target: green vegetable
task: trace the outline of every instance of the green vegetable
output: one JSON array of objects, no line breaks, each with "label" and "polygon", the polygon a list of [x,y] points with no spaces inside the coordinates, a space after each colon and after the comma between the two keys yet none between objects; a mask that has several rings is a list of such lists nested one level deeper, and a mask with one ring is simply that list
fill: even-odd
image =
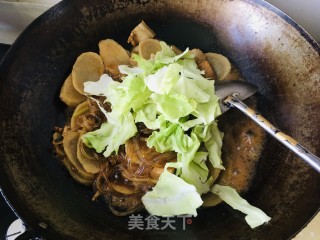
[{"label": "green vegetable", "polygon": [[265,214],[262,210],[251,205],[244,199],[240,197],[236,190],[228,186],[223,186],[216,184],[212,186],[211,192],[215,194],[216,194],[224,201],[229,205],[235,209],[240,211],[246,214],[245,221],[249,224],[251,228],[254,228],[263,224],[264,223],[268,222],[271,218]]},{"label": "green vegetable", "polygon": [[148,192],[142,197],[142,201],[144,205],[148,212],[154,215],[163,216],[171,216],[185,214],[191,214],[195,216],[197,215],[196,209],[201,206],[203,202],[200,196],[193,185],[187,183],[183,180],[175,175],[165,170],[160,176],[159,180],[157,184],[153,189],[153,191]]},{"label": "green vegetable", "polygon": [[[158,152],[175,151],[177,155],[177,160],[181,166],[176,172],[179,180],[195,186],[197,193],[201,194],[209,191],[212,182],[207,165],[207,158],[213,166],[222,168],[221,163],[221,153],[222,135],[216,126],[215,119],[220,113],[218,98],[214,92],[214,81],[204,78],[201,71],[197,67],[193,56],[187,48],[183,53],[176,55],[169,46],[161,42],[162,50],[155,55],[154,59],[146,60],[135,54],[134,60],[138,63],[138,67],[119,66],[120,73],[126,74],[121,83],[114,81],[104,74],[98,82],[89,82],[85,83],[84,91],[90,95],[106,96],[106,101],[111,102],[112,112],[106,114],[108,122],[103,124],[100,129],[83,135],[83,140],[89,147],[93,147],[99,152],[104,152],[104,156],[109,156],[113,151],[117,151],[120,145],[137,132],[134,123],[142,122],[148,127],[155,130],[147,140],[147,146],[155,147]],[[166,173],[162,179],[173,174]],[[199,133],[201,127],[207,130]],[[201,145],[206,146],[199,151]],[[170,176],[167,181],[174,180]]]},{"label": "green vegetable", "polygon": [[113,151],[117,152],[119,147],[130,138],[136,134],[137,130],[132,114],[129,112],[121,117],[114,117],[120,120],[116,124],[110,121],[103,123],[99,129],[95,131],[86,133],[82,137],[83,142],[88,146],[94,148],[99,153],[104,152],[104,156],[106,157],[110,156]]},{"label": "green vegetable", "polygon": [[[113,110],[109,113],[105,113],[109,122],[102,124],[100,129],[82,136],[84,143],[107,156],[117,151],[120,146],[137,133],[136,123],[142,122],[149,128],[154,130],[147,140],[148,147],[154,147],[158,152],[175,151],[177,155],[177,163],[167,163],[166,168],[171,166],[177,169],[174,175],[166,170],[162,173],[158,182],[154,188],[143,196],[142,201],[151,215],[169,216],[183,214],[190,214],[197,215],[196,209],[202,205],[201,194],[213,191],[229,204],[248,213],[247,220],[251,226],[267,221],[263,214],[252,207],[248,207],[234,190],[216,185],[212,188],[213,180],[209,173],[208,165],[211,164],[215,168],[224,169],[221,159],[221,150],[223,134],[218,129],[216,119],[221,113],[219,105],[219,98],[215,95],[214,82],[203,77],[203,72],[199,70],[192,54],[187,49],[177,56],[167,44],[161,42],[162,51],[156,53],[155,57],[148,60],[144,59],[138,55],[134,55],[133,59],[137,62],[138,67],[119,66],[120,72],[126,75],[121,83],[115,81],[105,74],[98,82],[85,82],[84,90],[86,94],[91,95],[105,96],[107,101],[111,104]],[[260,217],[260,221],[255,220]]]}]

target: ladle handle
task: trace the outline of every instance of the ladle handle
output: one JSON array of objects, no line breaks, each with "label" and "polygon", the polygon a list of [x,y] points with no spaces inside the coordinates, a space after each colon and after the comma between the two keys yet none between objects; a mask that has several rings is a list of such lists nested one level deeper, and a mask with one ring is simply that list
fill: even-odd
[{"label": "ladle handle", "polygon": [[227,97],[223,102],[229,107],[234,107],[236,108],[248,116],[270,134],[279,141],[295,153],[304,160],[317,171],[320,173],[320,158],[313,154],[291,137],[285,134],[277,128],[261,115],[251,108],[249,107],[237,98],[236,94]]}]

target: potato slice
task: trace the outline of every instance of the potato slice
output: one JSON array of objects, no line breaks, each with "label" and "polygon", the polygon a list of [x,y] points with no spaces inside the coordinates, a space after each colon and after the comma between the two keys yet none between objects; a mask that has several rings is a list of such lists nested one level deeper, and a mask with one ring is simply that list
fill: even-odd
[{"label": "potato slice", "polygon": [[75,167],[70,161],[68,158],[64,158],[62,161],[63,165],[65,166],[69,173],[72,177],[75,180],[80,183],[86,185],[92,185],[94,181],[94,177],[93,179],[90,175],[90,178],[84,176],[80,174]]},{"label": "potato slice", "polygon": [[103,62],[101,58],[97,53],[91,52],[85,52],[80,55],[73,66],[72,73],[72,82],[74,87],[80,94],[84,94],[84,82],[89,81],[98,81],[103,73],[104,69]]},{"label": "potato slice", "polygon": [[174,53],[177,55],[181,54],[182,52],[179,48],[174,45],[171,45],[171,47]]},{"label": "potato slice", "polygon": [[147,39],[145,40],[140,42],[139,47],[139,55],[145,59],[150,59],[150,58],[152,54],[156,54],[157,52],[161,51],[162,47],[161,49],[160,41],[155,39]]},{"label": "potato slice", "polygon": [[243,76],[241,74],[238,68],[236,67],[232,64],[231,65],[231,70],[228,75],[223,79],[226,80],[245,80]]},{"label": "potato slice", "polygon": [[224,56],[220,54],[210,52],[205,54],[210,64],[213,68],[215,71],[217,75],[217,80],[222,80],[229,74],[231,69],[231,65],[228,59]]},{"label": "potato slice", "polygon": [[75,107],[82,102],[83,102],[86,100],[86,96],[85,96],[81,94],[74,88],[72,80],[72,75],[70,74],[64,82],[62,87],[60,91],[60,98],[67,106],[71,107]]},{"label": "potato slice", "polygon": [[[222,201],[219,197],[219,196],[210,192],[207,193],[203,195],[202,196],[203,203],[202,206],[205,207],[209,207],[214,206],[218,204]],[[220,174],[221,170],[217,168],[212,168],[214,167],[210,164],[208,164],[208,166],[209,172],[213,180],[213,182],[216,182]]]},{"label": "potato slice", "polygon": [[79,137],[77,145],[77,157],[83,168],[86,172],[94,174],[98,173],[100,170],[100,165],[98,160],[96,159],[90,159],[85,156],[84,155],[81,150],[87,146],[81,146],[83,143],[81,139],[81,136],[86,132],[82,131]]},{"label": "potato slice", "polygon": [[204,207],[210,207],[215,206],[222,202],[221,198],[217,195],[213,193],[209,192],[207,193],[202,195],[203,204],[201,205]]},{"label": "potato slice", "polygon": [[121,65],[130,65],[130,58],[126,50],[119,44],[115,41],[111,39],[107,39],[99,42],[99,51],[105,67],[112,75],[117,75],[114,69],[118,70],[118,66]]},{"label": "potato slice", "polygon": [[79,125],[78,127],[77,119],[79,116],[84,114],[88,112],[89,112],[89,105],[87,101],[84,102],[78,105],[75,109],[71,118],[71,121],[70,126],[72,131],[75,131],[79,129],[80,127]]},{"label": "potato slice", "polygon": [[128,43],[130,43],[134,46],[137,46],[140,42],[145,40],[154,38],[156,34],[150,29],[144,21],[143,21],[133,29],[128,39]]},{"label": "potato slice", "polygon": [[135,190],[133,186],[127,185],[123,185],[115,183],[109,183],[111,188],[112,188],[117,192],[121,194],[127,195],[131,195],[135,193]]},{"label": "potato slice", "polygon": [[139,54],[139,45],[138,45],[134,47],[133,47],[131,51],[131,55],[134,54]]},{"label": "potato slice", "polygon": [[79,137],[79,133],[78,132],[74,132],[70,130],[64,133],[63,146],[65,152],[67,157],[72,165],[73,165],[79,174],[85,178],[88,179],[94,180],[95,176],[85,171],[81,164],[77,158],[77,145]]},{"label": "potato slice", "polygon": [[209,166],[209,171],[212,178],[213,178],[213,182],[215,182],[219,176],[221,171],[221,169],[210,167]]}]

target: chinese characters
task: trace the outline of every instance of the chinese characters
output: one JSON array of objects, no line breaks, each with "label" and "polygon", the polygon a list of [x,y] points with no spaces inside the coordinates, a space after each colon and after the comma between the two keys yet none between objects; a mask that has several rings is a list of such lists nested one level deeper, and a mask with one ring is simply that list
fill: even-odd
[{"label": "chinese characters", "polygon": [[137,214],[137,215],[132,214],[129,216],[128,225],[128,229],[131,230],[163,230],[168,229],[175,230],[178,228],[182,228],[180,229],[185,230],[187,225],[193,224],[192,223],[192,216],[190,215],[182,215],[174,217],[160,217],[162,218],[152,215],[150,215],[144,218],[141,214]]}]

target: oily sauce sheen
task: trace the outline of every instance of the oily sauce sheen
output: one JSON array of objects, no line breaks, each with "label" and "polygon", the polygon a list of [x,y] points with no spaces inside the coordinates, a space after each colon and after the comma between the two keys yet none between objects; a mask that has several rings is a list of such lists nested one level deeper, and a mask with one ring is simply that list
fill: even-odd
[{"label": "oily sauce sheen", "polygon": [[[222,159],[225,170],[220,172],[217,182],[222,185],[226,185],[235,188],[239,193],[247,191],[250,185],[250,183],[254,175],[257,162],[259,160],[265,139],[265,134],[264,130],[242,113],[239,111],[232,109],[220,117],[219,122],[219,128],[224,134],[222,150]],[[255,106],[256,102],[254,98],[251,98],[247,105]]]}]

